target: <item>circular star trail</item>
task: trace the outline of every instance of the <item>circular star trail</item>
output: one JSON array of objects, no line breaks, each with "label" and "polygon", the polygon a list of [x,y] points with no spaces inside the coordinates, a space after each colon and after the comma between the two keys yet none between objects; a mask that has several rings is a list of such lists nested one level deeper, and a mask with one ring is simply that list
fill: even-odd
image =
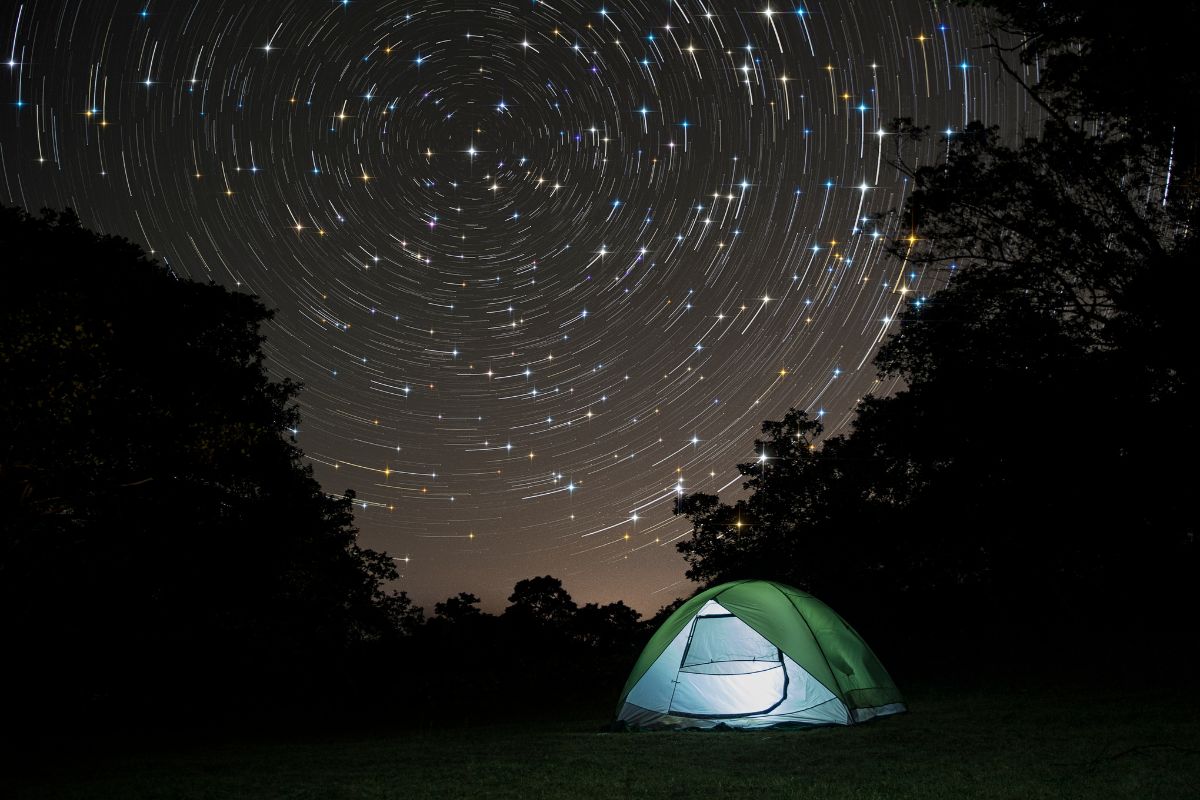
[{"label": "circular star trail", "polygon": [[[270,372],[302,381],[303,426],[294,433],[330,493],[354,488],[363,543],[396,556],[404,587],[425,603],[468,589],[497,605],[518,578],[552,572],[581,600],[625,599],[646,612],[688,590],[674,544],[690,527],[671,513],[673,498],[688,491],[733,492],[759,423],[793,406],[810,409],[836,431],[864,393],[895,388],[877,381],[869,358],[903,304],[934,289],[938,276],[905,272],[882,248],[904,232],[902,219],[876,216],[902,205],[907,183],[888,163],[887,122],[904,115],[952,136],[970,118],[1011,125],[1017,102],[986,68],[970,15],[922,2],[574,2],[115,2],[38,0],[5,11],[0,196],[29,208],[73,206],[89,226],[137,239],[179,274],[256,293],[278,314],[267,331]],[[921,158],[930,160],[942,146],[934,136]]]}]

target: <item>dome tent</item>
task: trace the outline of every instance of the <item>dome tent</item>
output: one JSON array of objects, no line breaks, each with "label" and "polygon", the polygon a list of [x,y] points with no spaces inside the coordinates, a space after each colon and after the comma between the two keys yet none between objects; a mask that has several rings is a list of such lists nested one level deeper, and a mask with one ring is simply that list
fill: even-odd
[{"label": "dome tent", "polygon": [[885,669],[860,636],[834,611],[812,595],[784,584],[746,579],[713,587],[688,600],[663,623],[639,657],[618,701],[618,722],[642,729],[727,727],[749,729],[802,725],[851,724],[906,710],[901,695]]}]

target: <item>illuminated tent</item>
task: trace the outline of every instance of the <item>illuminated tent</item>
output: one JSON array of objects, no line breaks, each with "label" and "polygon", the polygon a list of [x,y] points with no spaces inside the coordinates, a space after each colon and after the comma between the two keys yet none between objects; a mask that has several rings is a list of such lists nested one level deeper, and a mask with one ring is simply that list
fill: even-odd
[{"label": "illuminated tent", "polygon": [[712,588],[688,600],[663,623],[637,660],[618,702],[618,720],[633,728],[654,729],[712,728],[720,725],[745,729],[806,725],[851,724],[906,710],[901,695],[885,669],[860,636],[832,609],[808,593],[783,584],[765,581],[737,581]]}]

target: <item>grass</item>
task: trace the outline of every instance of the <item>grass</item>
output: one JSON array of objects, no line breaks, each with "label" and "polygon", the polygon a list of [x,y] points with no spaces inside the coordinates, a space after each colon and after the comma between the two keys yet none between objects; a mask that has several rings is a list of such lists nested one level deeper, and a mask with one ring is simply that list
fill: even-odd
[{"label": "grass", "polygon": [[910,713],[853,727],[780,732],[668,733],[600,733],[601,719],[497,724],[353,736],[297,736],[232,743],[146,746],[119,756],[56,757],[27,762],[10,798],[297,798],[581,798],[694,798],[756,795],[777,798],[1192,798],[1200,795],[1200,696],[1153,686],[1081,688],[1009,685],[986,688],[917,689],[909,692]]}]

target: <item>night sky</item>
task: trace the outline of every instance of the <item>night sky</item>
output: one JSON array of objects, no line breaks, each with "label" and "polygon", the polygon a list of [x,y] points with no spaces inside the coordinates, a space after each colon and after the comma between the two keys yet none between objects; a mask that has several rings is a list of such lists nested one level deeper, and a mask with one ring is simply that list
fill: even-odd
[{"label": "night sky", "polygon": [[[29,208],[73,206],[88,226],[133,238],[182,275],[255,293],[279,313],[267,330],[270,373],[302,381],[302,426],[294,433],[328,492],[356,489],[362,543],[396,556],[403,588],[425,606],[459,591],[475,591],[496,611],[518,578],[553,573],[579,602],[622,599],[646,613],[692,589],[674,545],[691,527],[670,512],[678,492],[734,492],[760,422],[796,405],[821,415],[828,430],[842,429],[861,395],[895,388],[878,382],[869,360],[898,310],[936,288],[941,276],[910,273],[882,250],[905,226],[865,220],[902,204],[907,184],[885,161],[893,144],[879,131],[895,116],[909,116],[951,135],[972,118],[1016,130],[1028,114],[1013,84],[989,66],[971,15],[927,2],[574,2],[215,1],[125,2],[39,0],[3,4],[3,121],[0,130],[0,200]],[[934,135],[921,158],[945,146]]]}]

